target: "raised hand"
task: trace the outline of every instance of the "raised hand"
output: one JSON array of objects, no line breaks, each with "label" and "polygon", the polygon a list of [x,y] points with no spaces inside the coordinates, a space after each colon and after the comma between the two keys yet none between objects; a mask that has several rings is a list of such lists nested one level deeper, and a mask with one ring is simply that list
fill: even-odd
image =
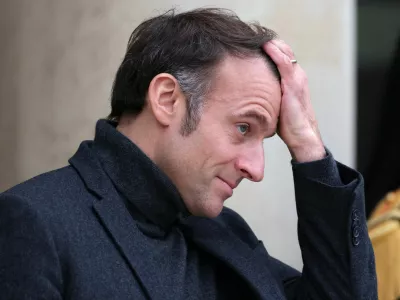
[{"label": "raised hand", "polygon": [[321,159],[326,156],[326,152],[319,131],[317,123],[310,99],[307,77],[304,71],[296,61],[292,50],[286,43],[280,40],[275,40],[266,43],[263,47],[266,52],[276,64],[281,75],[281,82],[282,98],[278,128],[278,133],[280,137],[288,147],[290,152],[295,160],[299,162],[307,162]]}]

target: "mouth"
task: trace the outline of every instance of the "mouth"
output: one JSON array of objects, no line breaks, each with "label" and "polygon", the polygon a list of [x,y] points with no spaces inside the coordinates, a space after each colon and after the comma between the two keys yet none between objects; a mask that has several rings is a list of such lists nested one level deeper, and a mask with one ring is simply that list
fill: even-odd
[{"label": "mouth", "polygon": [[220,177],[218,177],[219,179],[229,186],[232,190],[236,188],[237,186],[237,184],[232,182],[227,181],[223,179]]},{"label": "mouth", "polygon": [[219,177],[216,177],[220,180],[222,188],[224,197],[223,195],[224,200],[225,200],[233,195],[233,188],[224,180]]}]

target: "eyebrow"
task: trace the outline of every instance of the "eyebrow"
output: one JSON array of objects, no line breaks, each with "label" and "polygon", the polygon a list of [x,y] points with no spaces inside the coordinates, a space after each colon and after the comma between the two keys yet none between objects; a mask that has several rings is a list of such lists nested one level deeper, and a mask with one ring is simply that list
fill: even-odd
[{"label": "eyebrow", "polygon": [[255,110],[250,110],[245,112],[237,114],[237,117],[241,118],[250,118],[254,119],[258,122],[263,126],[267,126],[268,122],[267,118],[262,114]]}]

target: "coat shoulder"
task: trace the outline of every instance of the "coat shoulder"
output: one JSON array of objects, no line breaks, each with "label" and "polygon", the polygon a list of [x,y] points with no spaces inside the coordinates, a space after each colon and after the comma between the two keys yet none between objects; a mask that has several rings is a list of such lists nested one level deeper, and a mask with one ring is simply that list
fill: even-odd
[{"label": "coat shoulder", "polygon": [[76,171],[71,166],[67,166],[62,168],[44,173],[36,176],[13,187],[0,194],[1,197],[6,196],[15,196],[28,199],[33,202],[49,200],[53,198],[63,198],[67,195],[82,192],[85,188],[83,182]]},{"label": "coat shoulder", "polygon": [[93,203],[95,197],[88,192],[83,182],[76,171],[70,165],[62,168],[41,174],[17,185],[6,191],[0,194],[0,201],[5,205],[13,205],[14,201],[24,205],[44,216],[49,217],[55,217],[64,218],[66,214],[71,213],[71,210],[77,210],[85,204]]}]

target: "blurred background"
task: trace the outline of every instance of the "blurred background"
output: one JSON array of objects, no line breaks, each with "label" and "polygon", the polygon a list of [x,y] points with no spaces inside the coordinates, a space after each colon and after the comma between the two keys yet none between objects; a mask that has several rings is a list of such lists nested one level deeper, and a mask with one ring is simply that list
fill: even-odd
[{"label": "blurred background", "polygon": [[[0,6],[0,32],[1,36],[0,63],[0,192],[37,174],[64,166],[83,140],[93,138],[95,121],[108,115],[110,109],[109,98],[114,75],[122,59],[130,33],[143,20],[174,7],[181,11],[204,6],[231,8],[245,21],[256,21],[278,32],[281,38],[292,46],[299,62],[308,74],[313,104],[318,118],[323,139],[338,161],[360,170],[365,177],[367,196],[366,208],[369,215],[386,194],[400,186],[397,131],[400,88],[400,1],[310,0],[252,0],[242,1],[170,0],[166,1],[100,0],[2,0]],[[244,216],[272,255],[297,268],[302,269],[302,261],[297,238],[296,215],[290,156],[284,144],[276,137],[265,143],[266,161],[266,176],[261,184],[242,183],[228,204]]]}]

